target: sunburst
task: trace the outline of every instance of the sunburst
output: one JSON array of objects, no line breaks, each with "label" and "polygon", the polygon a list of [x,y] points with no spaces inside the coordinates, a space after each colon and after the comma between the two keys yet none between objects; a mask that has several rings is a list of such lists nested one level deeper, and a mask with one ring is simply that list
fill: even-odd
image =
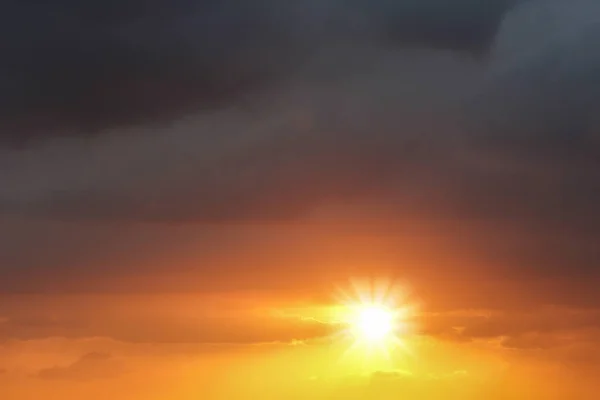
[{"label": "sunburst", "polygon": [[394,282],[388,279],[353,280],[345,287],[338,288],[337,300],[342,306],[337,308],[338,322],[344,327],[340,333],[341,337],[351,342],[345,354],[354,353],[361,353],[364,357],[369,358],[382,355],[389,359],[392,353],[399,349],[406,353],[410,354],[406,339],[415,329],[416,302],[410,300],[406,286]]}]

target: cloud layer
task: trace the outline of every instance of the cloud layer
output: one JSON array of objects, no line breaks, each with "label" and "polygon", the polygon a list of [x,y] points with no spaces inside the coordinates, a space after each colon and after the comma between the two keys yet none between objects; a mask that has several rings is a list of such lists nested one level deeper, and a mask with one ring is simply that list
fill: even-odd
[{"label": "cloud layer", "polygon": [[[593,78],[595,52],[584,47],[593,42],[593,31],[586,33],[574,14],[563,18],[565,44],[548,46],[546,41],[531,40],[525,57],[513,57],[533,28],[541,38],[551,25],[531,27],[524,16],[537,11],[555,21],[552,5],[530,1],[510,11],[500,26],[488,64],[452,50],[470,47],[446,44],[447,50],[431,49],[442,45],[439,32],[493,31],[506,4],[499,1],[494,19],[466,0],[440,21],[440,3],[393,6],[379,2],[355,5],[380,33],[401,25],[400,21],[417,16],[433,24],[421,23],[392,43],[361,30],[350,35],[350,27],[363,26],[341,21],[333,25],[349,40],[331,42],[318,24],[310,56],[265,87],[245,91],[245,100],[232,98],[210,111],[191,110],[186,118],[167,125],[152,124],[153,110],[130,128],[117,125],[92,139],[68,136],[73,129],[59,131],[20,150],[4,148],[0,205],[5,212],[21,212],[71,218],[87,217],[147,220],[209,221],[278,219],[301,216],[319,204],[376,197],[387,198],[414,213],[417,203],[428,212],[494,218],[565,222],[580,229],[595,225],[597,136],[592,112],[597,96],[589,80]],[[268,2],[254,10],[255,18],[243,14],[240,3],[193,11],[187,18],[205,16],[237,25],[271,18],[278,27],[293,30],[295,26],[281,22],[301,17],[308,23],[294,29],[308,36],[304,27],[352,13],[334,2],[305,8],[277,7]],[[184,18],[176,6],[167,17],[171,27],[163,40],[189,40],[188,55],[199,53],[206,62],[220,62],[195,39],[213,36],[194,31],[204,24],[190,23],[191,30],[176,36],[174,18]],[[158,45],[142,22],[152,20],[146,15],[133,25],[127,12],[106,11],[101,33],[125,26],[138,34],[149,44]],[[139,92],[116,82],[106,84],[137,97]],[[164,102],[168,96],[150,91],[142,97]],[[407,49],[412,34],[426,50]],[[82,86],[77,90],[92,101],[99,96]],[[70,81],[52,78],[63,85],[56,93],[65,93]],[[70,18],[84,18],[87,10],[78,8]],[[177,63],[177,58],[161,56],[161,62]],[[116,36],[117,43],[129,43],[129,36]],[[98,85],[96,74],[81,78]],[[198,72],[191,58],[181,62]],[[122,63],[123,57],[98,57]],[[507,59],[510,67],[494,72]],[[248,65],[229,58],[228,65]],[[146,61],[139,66],[144,72],[151,69]],[[186,74],[178,72],[168,76],[185,78]],[[214,70],[225,75],[227,70],[220,66]],[[269,58],[280,58],[277,52],[269,52]],[[94,104],[91,111],[108,109]],[[116,105],[127,114],[128,105]],[[257,51],[251,41],[246,48]],[[33,112],[27,119],[39,120]],[[251,59],[265,60],[256,53]],[[581,1],[578,10],[589,5]],[[68,105],[67,112],[78,110]]]}]

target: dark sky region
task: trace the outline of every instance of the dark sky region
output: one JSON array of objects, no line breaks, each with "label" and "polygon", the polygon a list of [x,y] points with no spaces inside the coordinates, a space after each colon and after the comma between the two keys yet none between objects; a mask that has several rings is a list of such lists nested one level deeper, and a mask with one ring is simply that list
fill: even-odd
[{"label": "dark sky region", "polygon": [[[176,331],[144,329],[152,323],[144,316],[137,325],[120,325],[110,316],[119,300],[66,306],[60,295],[121,296],[128,294],[257,291],[270,296],[320,296],[329,282],[354,273],[384,272],[410,279],[432,311],[478,309],[508,310],[553,307],[561,310],[562,324],[545,314],[528,321],[507,313],[490,325],[474,324],[461,332],[469,338],[505,337],[518,348],[549,343],[566,332],[600,332],[600,244],[600,74],[600,3],[590,0],[301,0],[169,0],[4,0],[0,13],[0,331],[0,342],[63,336],[70,338],[105,336],[131,342],[186,342],[240,331],[229,326],[216,333],[177,324]],[[318,324],[305,327],[275,327],[273,332],[250,331],[243,338],[235,334],[227,340],[243,343],[294,336],[289,329],[299,329],[311,338],[329,329]],[[95,348],[72,367],[86,377],[88,366],[111,358]],[[454,313],[431,322],[429,334],[442,337]],[[68,368],[44,366],[39,375],[55,378],[69,372]],[[110,323],[85,323],[89,305]],[[12,372],[0,363],[0,377]]]},{"label": "dark sky region", "polygon": [[[598,234],[599,169],[596,124],[596,28],[593,2],[579,1],[566,13],[561,2],[460,1],[309,1],[287,4],[275,1],[138,1],[62,2],[15,1],[7,3],[2,14],[2,152],[0,204],[3,219],[2,264],[12,271],[27,267],[38,229],[25,224],[41,224],[52,231],[52,223],[93,224],[99,221],[222,223],[259,220],[279,221],[298,218],[321,206],[349,203],[382,203],[396,215],[428,214],[435,218],[454,218],[517,224],[521,229],[560,237],[561,246],[537,244],[542,255],[568,276],[593,275],[598,254],[593,238]],[[71,234],[66,228],[52,240]]]},{"label": "dark sky region", "polygon": [[11,1],[6,5],[2,23],[4,80],[2,94],[4,135],[19,142],[34,135],[63,134],[67,131],[89,132],[129,125],[169,120],[206,108],[215,109],[229,106],[236,98],[248,96],[256,90],[277,87],[287,81],[318,53],[331,51],[332,47],[360,43],[367,47],[383,47],[393,50],[406,47],[451,49],[476,56],[486,52],[503,13],[512,1],[492,1],[485,5],[475,0],[462,0],[451,3],[420,2],[311,0],[284,5],[274,0],[243,1],[237,0],[213,1],[108,1],[101,2],[57,1],[53,2]]}]

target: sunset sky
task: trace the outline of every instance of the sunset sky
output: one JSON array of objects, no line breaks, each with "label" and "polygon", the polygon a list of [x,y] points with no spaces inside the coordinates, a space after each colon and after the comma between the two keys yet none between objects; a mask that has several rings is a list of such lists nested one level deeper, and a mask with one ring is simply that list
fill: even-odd
[{"label": "sunset sky", "polygon": [[600,3],[594,0],[88,0],[5,0],[0,26],[0,400],[456,400],[597,400],[600,387],[600,213]]}]

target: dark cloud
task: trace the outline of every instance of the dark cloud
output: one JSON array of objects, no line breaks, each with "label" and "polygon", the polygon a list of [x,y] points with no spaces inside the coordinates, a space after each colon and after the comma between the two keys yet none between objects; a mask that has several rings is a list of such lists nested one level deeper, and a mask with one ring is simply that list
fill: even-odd
[{"label": "dark cloud", "polygon": [[[117,130],[96,139],[51,141],[22,152],[6,151],[0,204],[5,210],[60,216],[155,220],[205,221],[278,219],[302,215],[314,204],[382,194],[414,209],[414,203],[444,215],[535,221],[569,229],[595,229],[598,219],[592,215],[598,194],[593,128],[588,124],[596,95],[585,79],[593,77],[593,51],[573,52],[573,47],[587,41],[576,36],[572,46],[549,50],[551,54],[565,55],[564,68],[547,61],[548,52],[519,63],[505,74],[488,73],[492,85],[485,86],[484,67],[450,52],[394,50],[377,42],[363,42],[318,56],[275,87],[254,97],[252,108],[201,113],[171,126]],[[497,37],[503,48],[511,48],[511,31],[519,31],[510,12]],[[420,7],[391,6],[386,15],[406,15]],[[562,107],[556,102],[568,101],[571,107]],[[475,104],[468,101],[478,91]]]},{"label": "dark cloud", "polygon": [[594,47],[600,32],[594,24],[597,4],[584,0],[575,2],[566,12],[563,2],[555,1],[529,1],[508,13],[500,28],[492,54],[486,83],[475,98],[474,110],[477,116],[472,127],[473,140],[485,150],[487,166],[495,164],[494,175],[480,186],[481,200],[492,208],[509,208],[518,219],[535,219],[539,223],[554,222],[553,226],[569,230],[574,226],[583,231],[597,231],[599,216],[595,209],[600,193],[598,124],[595,111],[600,100],[600,91],[595,82],[600,58],[600,54]]},{"label": "dark cloud", "polygon": [[[135,3],[104,3],[99,11],[80,5],[63,13],[52,12],[54,5],[12,6],[23,15],[40,21],[33,30],[6,23],[4,40],[15,40],[6,70],[16,78],[3,81],[8,124],[23,116],[59,133],[17,149],[3,147],[0,151],[0,210],[6,215],[0,230],[0,263],[7,292],[12,288],[79,287],[86,276],[97,278],[86,284],[103,286],[105,276],[136,276],[138,265],[150,265],[183,242],[196,244],[211,256],[214,250],[251,242],[247,238],[218,242],[207,235],[139,233],[145,222],[227,223],[301,220],[323,206],[352,204],[365,215],[386,207],[385,220],[390,226],[410,218],[455,221],[461,248],[447,257],[475,253],[469,261],[504,278],[552,289],[535,292],[558,303],[597,304],[597,292],[592,286],[597,274],[600,186],[597,125],[594,111],[599,95],[595,79],[599,56],[594,47],[598,29],[581,18],[593,14],[590,1],[576,0],[565,19],[558,2],[529,1],[512,9],[495,31],[509,2],[450,2],[355,2],[344,7],[332,1],[285,7],[265,0],[250,7],[237,2],[175,3],[168,13],[156,2],[139,18]],[[154,124],[152,119],[171,107],[175,114],[190,113],[170,124]],[[93,125],[110,128],[93,137],[79,137],[68,134]],[[486,222],[490,236],[464,227],[474,221]],[[482,60],[469,55],[491,42],[491,52]],[[216,271],[211,257],[198,272]],[[59,48],[42,46],[41,38],[59,44]],[[115,227],[99,227],[99,220],[115,222]],[[129,232],[122,226],[139,224]],[[533,25],[529,13],[539,16]]]},{"label": "dark cloud", "polygon": [[[350,197],[362,192],[376,192],[393,184],[405,174],[411,185],[418,177],[414,173],[427,173],[440,142],[429,130],[441,130],[454,101],[459,100],[467,88],[462,84],[474,68],[452,54],[421,51],[399,53],[380,50],[368,50],[375,59],[358,63],[334,81],[323,82],[305,75],[295,82],[270,93],[266,98],[257,98],[258,108],[251,111],[224,111],[195,117],[166,128],[120,130],[92,140],[70,140],[54,141],[20,152],[6,151],[6,167],[2,172],[2,180],[6,182],[0,197],[0,203],[8,210],[78,217],[92,216],[122,219],[219,221],[237,219],[279,219],[304,213],[308,205],[341,197]],[[324,63],[344,64],[337,53],[327,56],[313,67],[329,69]],[[441,121],[429,122],[429,114],[436,114]],[[406,130],[400,136],[396,122]]]},{"label": "dark cloud", "polygon": [[429,46],[447,47],[473,52],[486,47],[501,16],[512,0],[497,0],[483,5],[474,0],[456,0],[450,4],[438,0],[409,2],[313,0],[283,5],[275,0],[258,0],[251,2],[232,0],[194,2],[187,0],[178,0],[168,3],[150,0],[129,0],[124,2],[108,1],[79,2],[65,1],[47,3],[35,1],[11,1],[6,5],[0,21],[3,53],[0,68],[2,136],[20,142],[31,137],[91,132],[115,126],[137,124],[158,119],[166,121],[204,108],[221,106],[255,88],[272,84],[286,78],[312,54],[345,42],[372,40],[398,47],[413,43]]},{"label": "dark cloud", "polygon": [[86,354],[71,364],[66,366],[57,366],[40,370],[36,376],[42,379],[77,380],[78,381],[96,379],[109,379],[120,375],[121,371],[121,366],[110,353],[93,352]]},{"label": "dark cloud", "polygon": [[576,152],[580,159],[579,164],[591,167],[598,150],[597,120],[594,111],[600,98],[599,88],[593,83],[600,60],[600,54],[594,46],[600,33],[596,25],[598,5],[591,1],[579,0],[567,9],[561,1],[528,1],[508,13],[501,26],[492,49],[489,86],[484,92],[487,97],[479,111],[484,112],[486,125],[482,128],[485,134],[496,139],[491,145],[509,143],[529,153],[534,157],[552,157],[562,161]]}]

